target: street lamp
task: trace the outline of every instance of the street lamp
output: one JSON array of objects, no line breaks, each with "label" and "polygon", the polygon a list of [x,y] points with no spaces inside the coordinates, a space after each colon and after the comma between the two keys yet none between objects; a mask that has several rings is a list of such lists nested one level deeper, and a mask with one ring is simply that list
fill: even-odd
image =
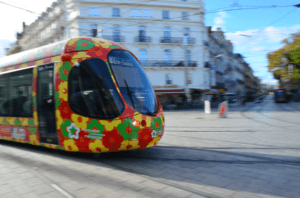
[{"label": "street lamp", "polygon": [[186,33],[184,37],[183,42],[185,50],[184,62],[185,68],[185,92],[188,99],[189,97],[189,92],[188,77],[188,70],[187,55],[187,46],[189,38],[188,34]]}]

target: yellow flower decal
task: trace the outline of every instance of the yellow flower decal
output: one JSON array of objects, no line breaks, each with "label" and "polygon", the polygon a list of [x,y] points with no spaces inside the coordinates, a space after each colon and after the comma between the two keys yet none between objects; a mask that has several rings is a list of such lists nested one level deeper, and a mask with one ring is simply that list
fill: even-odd
[{"label": "yellow flower decal", "polygon": [[151,147],[157,144],[160,139],[160,138],[161,137],[157,136],[153,139],[154,140],[150,142],[147,146],[148,147],[146,148]]},{"label": "yellow flower decal", "polygon": [[83,58],[90,58],[89,54],[88,56],[86,52],[78,52],[78,54],[73,56],[72,58],[76,59]]},{"label": "yellow flower decal", "polygon": [[139,121],[140,122],[140,128],[142,129],[146,127],[150,127],[151,125],[152,120],[150,116],[147,116],[145,122],[146,120],[146,124],[144,127],[141,123],[142,123],[142,114],[138,114],[134,116],[134,119]]},{"label": "yellow flower decal", "polygon": [[37,62],[36,60],[36,65],[43,65],[44,63],[44,61],[42,60],[38,60]]},{"label": "yellow flower decal", "polygon": [[82,116],[80,116],[76,114],[72,114],[71,117],[72,122],[75,123],[76,126],[82,129],[87,129],[87,121],[90,119]]},{"label": "yellow flower decal", "polygon": [[79,150],[77,146],[76,147],[75,143],[73,139],[68,139],[70,140],[66,140],[63,142],[64,148],[66,151],[78,151]]},{"label": "yellow flower decal", "polygon": [[139,143],[138,139],[131,139],[133,140],[129,140],[129,149],[127,150],[132,150],[140,148],[140,145],[137,144]]},{"label": "yellow flower decal", "polygon": [[0,117],[0,124],[3,124],[3,121],[4,117]]},{"label": "yellow flower decal", "polygon": [[160,116],[161,120],[161,125],[164,126],[164,115],[163,114]]},{"label": "yellow flower decal", "polygon": [[21,121],[21,125],[24,126],[28,126],[28,119],[26,118],[20,118],[19,120]]},{"label": "yellow flower decal", "polygon": [[111,121],[113,122],[109,122],[105,120],[100,120],[100,124],[102,124],[105,128],[107,131],[111,131],[120,124],[122,123],[120,119],[116,120]]},{"label": "yellow flower decal", "polygon": [[29,66],[26,64],[23,64],[19,67],[21,68],[25,68]]},{"label": "yellow flower decal", "polygon": [[34,111],[33,115],[34,113],[34,123],[36,127],[38,124],[38,115],[37,111]]},{"label": "yellow flower decal", "polygon": [[75,39],[70,40],[67,44],[68,46],[72,46],[74,44],[76,44],[74,43],[78,41],[82,39],[81,38],[77,38]]},{"label": "yellow flower decal", "polygon": [[107,152],[110,150],[107,148],[103,145],[101,140],[97,139],[94,141],[94,142],[89,144],[89,149],[93,152]]},{"label": "yellow flower decal", "polygon": [[61,129],[61,126],[63,122],[63,120],[60,114],[60,111],[58,110],[54,111],[56,112],[57,124],[57,128],[58,130]]},{"label": "yellow flower decal", "polygon": [[118,150],[119,151],[127,150],[127,147],[129,143],[129,140],[126,140],[122,142],[121,145]]},{"label": "yellow flower decal", "polygon": [[[111,44],[105,40],[103,40],[101,39],[100,43],[101,47],[105,48],[109,48],[110,45],[113,45]],[[102,41],[102,42],[101,43],[101,41]],[[104,42],[104,43],[103,44],[103,42]]]},{"label": "yellow flower decal", "polygon": [[61,60],[61,56],[56,56],[51,58],[51,62],[61,61],[59,60]]},{"label": "yellow flower decal", "polygon": [[60,68],[61,68],[62,64],[62,62],[58,62],[56,66],[56,73],[58,73]]},{"label": "yellow flower decal", "polygon": [[64,81],[66,82],[61,82],[59,86],[59,98],[63,99],[64,101],[68,101],[68,94],[67,93],[63,93],[63,90],[68,88],[68,82]]},{"label": "yellow flower decal", "polygon": [[14,125],[14,123],[16,119],[17,118],[13,118],[9,117],[10,118],[7,118],[8,123],[9,121],[9,125]]},{"label": "yellow flower decal", "polygon": [[36,135],[30,135],[29,138],[30,144],[37,145],[39,145],[39,142]]}]

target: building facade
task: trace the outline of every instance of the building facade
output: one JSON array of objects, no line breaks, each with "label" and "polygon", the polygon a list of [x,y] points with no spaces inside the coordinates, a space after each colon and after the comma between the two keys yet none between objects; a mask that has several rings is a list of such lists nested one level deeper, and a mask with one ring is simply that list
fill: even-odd
[{"label": "building facade", "polygon": [[[209,89],[209,69],[204,67],[204,62],[208,61],[203,52],[204,48],[203,40],[206,29],[204,25],[204,5],[203,0],[159,0],[155,1],[143,0],[112,0],[108,1],[90,0],[57,0],[35,22],[26,27],[18,44],[22,51],[30,49],[65,39],[81,36],[86,36],[99,37],[118,42],[137,56],[157,93],[185,93],[187,87],[190,93],[194,91],[201,91]],[[184,69],[187,64],[188,72]]]},{"label": "building facade", "polygon": [[220,28],[215,31],[211,31],[211,27],[207,27],[207,39],[204,43],[206,47],[208,56],[209,56],[209,61],[204,66],[210,69],[210,82],[211,92],[216,94],[225,92],[240,95],[244,88],[244,68],[243,66],[244,62],[243,57],[239,54],[233,54],[233,46],[231,42],[225,38],[224,34]]}]

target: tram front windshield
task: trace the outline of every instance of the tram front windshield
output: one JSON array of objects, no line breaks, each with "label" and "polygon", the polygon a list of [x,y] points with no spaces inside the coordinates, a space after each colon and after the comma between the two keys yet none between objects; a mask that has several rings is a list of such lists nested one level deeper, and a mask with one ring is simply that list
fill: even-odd
[{"label": "tram front windshield", "polygon": [[122,50],[114,50],[108,54],[108,60],[113,72],[120,90],[127,104],[137,111],[143,114],[148,115],[154,115],[158,110],[158,105],[154,91],[147,76],[139,63],[133,55],[126,51]]}]

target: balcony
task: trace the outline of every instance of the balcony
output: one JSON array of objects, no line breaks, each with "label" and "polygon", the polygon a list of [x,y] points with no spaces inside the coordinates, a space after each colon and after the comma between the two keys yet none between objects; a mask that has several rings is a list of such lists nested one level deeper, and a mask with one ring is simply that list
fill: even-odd
[{"label": "balcony", "polygon": [[[164,61],[148,60],[140,60],[141,64],[145,67],[184,67],[184,65],[183,61]],[[188,67],[197,67],[197,62],[195,61],[191,61],[188,63]]]},{"label": "balcony", "polygon": [[[161,37],[160,42],[160,43],[164,43],[177,44],[183,44],[183,37]],[[195,38],[189,38],[188,40],[188,44],[195,44]]]},{"label": "balcony", "polygon": [[125,40],[124,36],[113,36],[103,35],[102,38],[105,39],[110,40],[116,42],[125,42]]},{"label": "balcony", "polygon": [[152,40],[151,37],[147,36],[135,36],[134,38],[134,42],[139,43],[151,43]]}]

